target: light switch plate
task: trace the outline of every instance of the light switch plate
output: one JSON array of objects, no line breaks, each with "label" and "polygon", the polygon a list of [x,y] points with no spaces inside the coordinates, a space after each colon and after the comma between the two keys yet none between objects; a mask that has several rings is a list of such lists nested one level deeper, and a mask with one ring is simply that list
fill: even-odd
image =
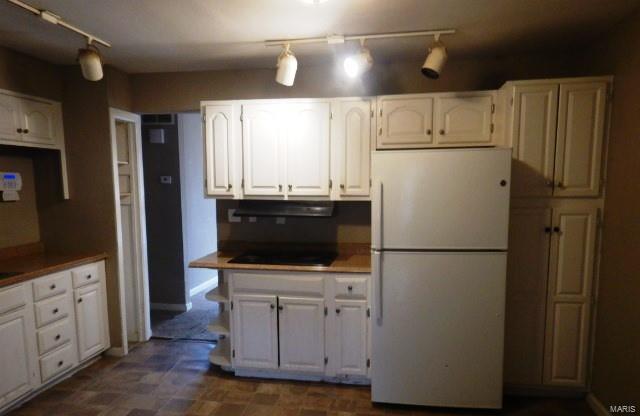
[{"label": "light switch plate", "polygon": [[238,223],[242,222],[242,217],[234,216],[236,209],[228,209],[228,222],[233,223]]}]

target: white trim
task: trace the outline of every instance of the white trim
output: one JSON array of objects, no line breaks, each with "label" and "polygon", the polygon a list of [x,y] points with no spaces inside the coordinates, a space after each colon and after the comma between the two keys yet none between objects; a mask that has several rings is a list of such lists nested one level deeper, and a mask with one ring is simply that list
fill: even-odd
[{"label": "white trim", "polygon": [[217,277],[208,280],[194,287],[189,290],[189,294],[191,297],[196,295],[202,292],[213,288],[217,285],[218,281]]},{"label": "white trim", "polygon": [[611,416],[610,412],[606,408],[594,394],[591,392],[586,395],[586,401],[589,406],[592,410],[597,416]]},{"label": "white trim", "polygon": [[142,163],[141,119],[139,115],[109,107],[110,119],[112,165],[114,188],[114,201],[116,220],[117,254],[117,266],[118,276],[122,345],[123,355],[128,354],[128,340],[126,320],[126,309],[123,255],[123,240],[121,228],[119,176],[117,159],[116,121],[128,122],[133,124],[134,135],[133,152],[136,164],[135,179],[132,188],[132,201],[134,201],[134,231],[136,243],[134,247],[134,255],[136,272],[135,291],[138,307],[137,315],[138,339],[133,341],[143,342],[151,338],[149,297],[147,259],[146,224],[144,198],[144,189]]},{"label": "white trim", "polygon": [[106,350],[105,354],[108,356],[120,357],[124,357],[126,355],[123,347],[112,347],[107,350]]},{"label": "white trim", "polygon": [[153,310],[175,311],[178,312],[187,312],[192,308],[192,304],[193,303],[189,302],[185,304],[160,303],[151,303],[150,305]]}]

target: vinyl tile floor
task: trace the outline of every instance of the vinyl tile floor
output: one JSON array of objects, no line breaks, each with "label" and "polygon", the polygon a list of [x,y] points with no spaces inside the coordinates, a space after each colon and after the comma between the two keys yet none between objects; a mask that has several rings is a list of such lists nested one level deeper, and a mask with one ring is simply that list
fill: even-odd
[{"label": "vinyl tile floor", "polygon": [[320,383],[248,379],[236,377],[209,365],[208,354],[213,345],[204,342],[153,340],[135,347],[128,356],[123,358],[105,357],[52,388],[42,393],[10,414],[15,415],[51,416],[62,415],[138,416],[183,415],[264,416],[345,416],[388,415],[499,415],[536,416],[569,416],[592,415],[584,401],[576,399],[536,399],[506,398],[503,411],[480,411],[376,405],[371,403],[369,387],[361,387]]}]

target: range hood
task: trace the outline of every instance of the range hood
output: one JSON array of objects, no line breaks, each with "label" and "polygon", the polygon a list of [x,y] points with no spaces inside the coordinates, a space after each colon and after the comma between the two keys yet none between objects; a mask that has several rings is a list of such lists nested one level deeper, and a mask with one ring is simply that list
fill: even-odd
[{"label": "range hood", "polygon": [[239,201],[239,205],[234,214],[235,216],[246,217],[332,217],[334,209],[334,203],[331,201],[270,201],[245,200]]}]

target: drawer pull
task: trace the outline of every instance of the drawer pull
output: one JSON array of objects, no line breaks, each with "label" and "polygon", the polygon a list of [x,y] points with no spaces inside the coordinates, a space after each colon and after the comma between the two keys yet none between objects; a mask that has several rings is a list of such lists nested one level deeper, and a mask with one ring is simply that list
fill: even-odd
[{"label": "drawer pull", "polygon": [[56,308],[52,310],[53,314],[56,314],[60,311],[58,310],[60,309]]},{"label": "drawer pull", "polygon": [[281,305],[279,305],[278,308],[279,311],[283,311],[284,307]]},{"label": "drawer pull", "polygon": [[274,304],[270,304],[270,308],[273,309],[275,309],[275,305]]},{"label": "drawer pull", "polygon": [[336,314],[340,314],[341,309],[339,308],[336,309]]},{"label": "drawer pull", "polygon": [[57,334],[54,339],[56,340],[54,341],[56,341],[60,340],[61,336],[60,334]]},{"label": "drawer pull", "polygon": [[87,280],[90,280],[92,277],[91,273],[90,275],[89,273],[86,277]]},{"label": "drawer pull", "polygon": [[53,283],[50,287],[50,290],[55,290],[56,289],[56,285],[54,284]]},{"label": "drawer pull", "polygon": [[79,298],[77,301],[77,303],[82,303],[82,298]]},{"label": "drawer pull", "polygon": [[58,363],[58,367],[62,367],[64,363],[63,359],[62,361],[61,359]]},{"label": "drawer pull", "polygon": [[23,129],[22,128],[18,128],[17,131],[17,133],[22,133],[23,131]]},{"label": "drawer pull", "polygon": [[24,129],[23,132],[24,133],[29,133],[29,130],[28,129]]},{"label": "drawer pull", "polygon": [[349,292],[353,291],[353,286],[351,285],[348,286],[348,290]]}]

